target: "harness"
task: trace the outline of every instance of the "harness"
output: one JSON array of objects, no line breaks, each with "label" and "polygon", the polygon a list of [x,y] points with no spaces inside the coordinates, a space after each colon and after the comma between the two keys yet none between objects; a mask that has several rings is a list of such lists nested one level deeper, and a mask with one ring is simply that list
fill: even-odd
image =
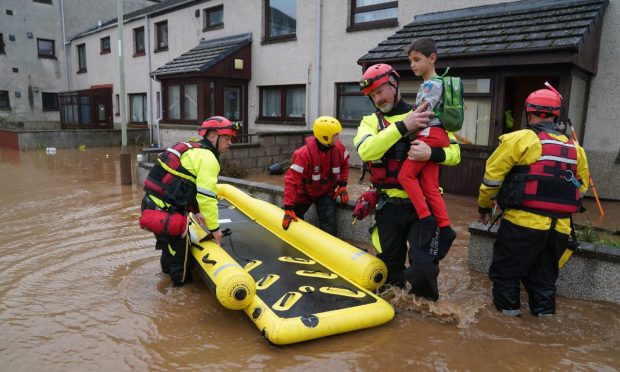
[{"label": "harness", "polygon": [[542,148],[541,157],[533,164],[513,167],[502,184],[497,199],[500,206],[504,209],[508,208],[525,210],[555,218],[565,218],[580,210],[582,199],[580,193],[581,182],[577,174],[577,152],[574,141],[570,139],[565,143],[552,137],[545,128],[537,127],[533,129],[539,138]]},{"label": "harness", "polygon": [[[392,188],[403,189],[398,180],[398,175],[403,163],[407,157],[407,153],[410,147],[410,138],[406,136],[400,139],[391,147],[386,152],[382,158],[378,161],[371,161],[367,162],[368,167],[370,174],[370,182],[378,189],[388,189]],[[378,118],[378,132],[389,126],[390,122],[385,118],[382,112],[378,111],[376,115]]]},{"label": "harness", "polygon": [[144,182],[144,191],[149,195],[151,195],[174,207],[174,209],[183,210],[194,202],[197,194],[196,179],[195,175],[182,166],[181,160],[181,156],[187,151],[194,148],[204,148],[216,153],[212,146],[206,142],[180,142],[168,148],[158,156],[157,160]]},{"label": "harness", "polygon": [[341,165],[344,161],[344,152],[340,143],[336,142],[327,152],[330,159],[330,166],[331,168],[330,177],[322,178],[321,175],[324,164],[321,163],[320,150],[314,136],[309,136],[305,138],[305,144],[309,151],[311,162],[309,169],[310,173],[310,178],[305,177],[303,181],[306,185],[313,186],[318,186],[327,184],[333,181],[337,183],[340,179]]}]

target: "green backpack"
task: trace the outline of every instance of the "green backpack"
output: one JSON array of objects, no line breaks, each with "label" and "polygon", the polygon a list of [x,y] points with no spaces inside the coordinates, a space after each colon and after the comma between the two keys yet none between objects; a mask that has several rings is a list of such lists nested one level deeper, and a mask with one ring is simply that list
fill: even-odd
[{"label": "green backpack", "polygon": [[449,66],[442,76],[432,78],[435,80],[441,81],[443,85],[443,107],[435,108],[434,113],[441,121],[445,130],[452,132],[459,131],[462,127],[464,119],[464,112],[463,89],[462,83],[460,77],[454,77],[446,76],[449,70]]}]

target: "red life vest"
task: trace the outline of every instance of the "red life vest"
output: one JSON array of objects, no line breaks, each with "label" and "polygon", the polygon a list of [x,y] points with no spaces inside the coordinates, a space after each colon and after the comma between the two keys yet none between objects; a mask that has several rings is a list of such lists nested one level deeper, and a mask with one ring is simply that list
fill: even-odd
[{"label": "red life vest", "polygon": [[553,217],[563,218],[579,211],[582,200],[580,193],[581,180],[577,176],[577,151],[572,138],[565,143],[554,138],[545,130],[536,131],[542,147],[541,157],[534,164],[513,167],[502,184],[497,199],[500,206],[504,209],[509,208],[527,210],[536,213]]},{"label": "red life vest", "polygon": [[[338,141],[326,152],[329,158],[329,163],[321,162],[320,151],[317,142],[314,136],[305,137],[305,144],[308,149],[311,160],[304,177],[304,187],[306,194],[313,197],[322,195],[337,185],[340,180],[341,166],[344,162],[345,152],[344,146]],[[327,177],[323,177],[325,167],[332,167]]]},{"label": "red life vest", "polygon": [[212,150],[203,143],[189,142],[180,142],[162,152],[159,156],[157,160],[144,182],[144,189],[147,194],[154,196],[166,203],[170,204],[178,210],[184,210],[186,206],[195,200],[197,192],[195,181],[196,176],[183,167],[180,160],[183,153],[194,148],[206,148]]},{"label": "red life vest", "polygon": [[[407,157],[407,153],[410,147],[410,141],[409,137],[401,137],[393,146],[388,149],[382,158],[378,161],[371,161],[367,162],[368,167],[370,174],[370,182],[378,189],[384,189],[395,188],[402,189],[397,177],[404,161]],[[379,120],[378,131],[385,129],[391,124],[385,118],[382,112],[377,112],[376,114]]]}]

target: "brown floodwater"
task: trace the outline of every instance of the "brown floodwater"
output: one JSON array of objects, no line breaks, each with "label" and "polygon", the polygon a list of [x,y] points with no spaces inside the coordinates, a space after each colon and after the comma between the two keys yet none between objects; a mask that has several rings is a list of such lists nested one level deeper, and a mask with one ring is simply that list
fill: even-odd
[{"label": "brown floodwater", "polygon": [[490,283],[486,276],[469,270],[467,266],[468,225],[476,215],[475,199],[446,195],[449,212],[460,235],[451,252],[441,264],[440,285],[441,299],[436,305],[414,300],[402,292],[390,291],[384,295],[397,307],[395,320],[383,326],[283,347],[269,345],[243,312],[227,310],[220,305],[204,283],[198,281],[181,288],[173,288],[168,277],[161,275],[153,235],[138,228],[135,218],[143,193],[139,185],[120,186],[118,148],[99,148],[83,151],[59,149],[54,156],[38,151],[22,152],[0,148],[0,268],[4,277],[0,284],[0,364],[5,371],[168,370],[395,370],[584,370],[608,371],[620,369],[620,306],[602,302],[589,302],[558,298],[558,315],[539,319],[526,313],[521,319],[500,316],[490,305]]}]

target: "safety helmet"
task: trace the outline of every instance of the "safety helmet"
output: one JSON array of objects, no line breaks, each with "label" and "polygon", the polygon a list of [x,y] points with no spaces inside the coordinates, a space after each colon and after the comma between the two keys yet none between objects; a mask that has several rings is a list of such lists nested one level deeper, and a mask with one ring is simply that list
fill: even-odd
[{"label": "safety helmet", "polygon": [[392,75],[396,78],[400,78],[399,74],[389,65],[380,63],[371,66],[364,72],[363,77],[359,84],[363,93],[367,96],[372,91],[381,85],[385,83],[390,81],[389,77]]},{"label": "safety helmet", "polygon": [[534,113],[538,116],[545,118],[549,116],[559,116],[561,107],[561,98],[559,94],[549,89],[541,89],[533,92],[528,96],[525,102],[525,110],[529,113]]},{"label": "safety helmet", "polygon": [[313,125],[313,131],[314,135],[321,144],[326,145],[330,145],[332,142],[332,137],[337,134],[341,132],[342,128],[340,122],[336,119],[332,117],[328,116],[323,116],[316,119]]},{"label": "safety helmet", "polygon": [[232,122],[226,118],[222,116],[212,116],[204,121],[201,125],[199,131],[199,135],[206,136],[207,132],[211,130],[217,130],[217,135],[229,135],[234,137],[237,135],[237,131],[241,129],[242,125],[240,122]]}]

